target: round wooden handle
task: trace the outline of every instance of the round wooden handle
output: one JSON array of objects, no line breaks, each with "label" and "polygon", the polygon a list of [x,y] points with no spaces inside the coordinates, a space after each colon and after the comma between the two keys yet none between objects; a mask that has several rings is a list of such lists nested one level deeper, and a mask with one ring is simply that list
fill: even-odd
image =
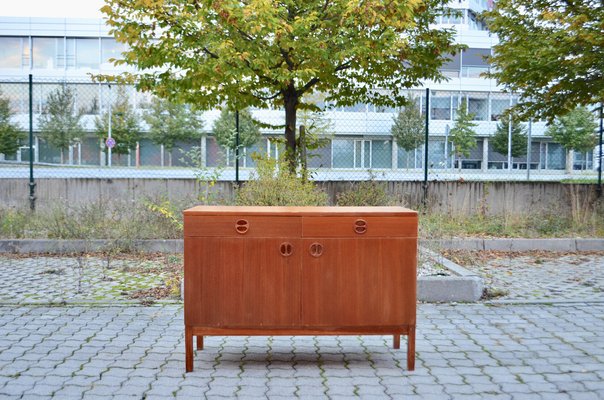
[{"label": "round wooden handle", "polygon": [[291,243],[287,242],[283,242],[280,247],[280,252],[282,256],[287,257],[292,255],[293,253],[293,247]]},{"label": "round wooden handle", "polygon": [[319,243],[315,242],[310,245],[309,250],[310,254],[314,257],[319,257],[322,255],[323,251],[323,246]]},{"label": "round wooden handle", "polygon": [[367,229],[367,223],[365,220],[361,219],[357,219],[354,224],[354,231],[358,234],[362,234],[366,233]]},{"label": "round wooden handle", "polygon": [[249,223],[248,221],[244,219],[241,219],[236,221],[236,227],[235,225],[236,232],[240,234],[246,234],[249,228]]}]

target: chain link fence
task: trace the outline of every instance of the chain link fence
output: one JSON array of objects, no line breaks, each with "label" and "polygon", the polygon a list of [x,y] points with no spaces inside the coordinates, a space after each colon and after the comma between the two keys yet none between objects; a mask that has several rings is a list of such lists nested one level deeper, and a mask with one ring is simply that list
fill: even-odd
[{"label": "chain link fence", "polygon": [[[234,146],[225,146],[225,139],[215,134],[217,121],[222,117],[218,110],[195,114],[187,107],[176,109],[156,104],[152,96],[138,92],[131,87],[102,84],[89,81],[64,81],[34,78],[31,85],[26,81],[0,81],[0,97],[7,106],[1,123],[21,132],[18,139],[4,138],[0,156],[0,178],[195,178],[195,167],[216,172],[219,180],[248,179],[255,166],[254,152],[276,158],[283,153],[283,110],[250,110],[253,118],[264,123],[254,143],[243,137],[238,159]],[[358,181],[370,179],[394,181],[496,180],[501,181],[556,181],[579,178],[597,182],[601,163],[599,146],[585,152],[569,151],[549,137],[545,121],[507,122],[502,115],[517,99],[509,94],[480,92],[411,90],[408,96],[415,101],[415,107],[399,109],[362,104],[345,107],[316,101],[319,107],[328,106],[322,114],[299,112],[298,123],[305,126],[317,145],[310,146],[306,156],[311,178],[320,181]],[[10,146],[11,140],[18,141],[18,146]]]}]

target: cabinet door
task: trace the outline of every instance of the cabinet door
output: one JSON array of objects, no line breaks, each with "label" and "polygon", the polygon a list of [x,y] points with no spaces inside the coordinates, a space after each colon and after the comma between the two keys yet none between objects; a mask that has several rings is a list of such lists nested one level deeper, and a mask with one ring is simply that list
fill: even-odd
[{"label": "cabinet door", "polygon": [[241,321],[244,314],[244,300],[241,294],[244,282],[244,239],[234,238],[197,237],[193,238],[185,237],[185,270],[184,274],[185,321],[185,325],[193,325],[219,327],[231,325],[236,321]]},{"label": "cabinet door", "polygon": [[300,323],[300,254],[299,241],[274,238],[234,238],[196,237],[185,239],[185,325],[191,325],[217,327],[291,327]]},{"label": "cabinet door", "polygon": [[384,238],[342,239],[318,238],[304,240],[303,247],[307,250],[303,258],[302,281],[302,323],[307,326],[329,326],[334,327],[411,325],[415,323],[416,275],[416,239]]},{"label": "cabinet door", "polygon": [[300,289],[301,255],[300,240],[272,238],[251,238],[245,240],[245,252],[244,277],[242,294],[245,312],[243,323],[247,326],[274,327],[293,327],[299,325],[300,317]]}]

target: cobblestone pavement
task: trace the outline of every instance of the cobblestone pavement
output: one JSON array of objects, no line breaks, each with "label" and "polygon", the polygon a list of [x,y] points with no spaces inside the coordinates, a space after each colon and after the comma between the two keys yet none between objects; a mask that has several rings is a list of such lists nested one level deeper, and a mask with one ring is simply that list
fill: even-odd
[{"label": "cobblestone pavement", "polygon": [[478,273],[485,279],[485,284],[497,293],[503,294],[496,299],[506,300],[604,300],[604,253],[568,253],[536,252],[518,253],[496,252],[485,252],[470,259],[462,260],[465,268]]},{"label": "cobblestone pavement", "polygon": [[114,399],[223,398],[320,398],[345,399],[357,396],[364,399],[596,399],[604,397],[604,304],[526,305],[420,305],[418,311],[417,354],[416,372],[405,371],[405,342],[398,351],[391,349],[391,336],[289,337],[208,337],[205,350],[195,352],[195,372],[185,374],[182,309],[179,305],[143,307],[46,307],[0,306],[0,398]]},{"label": "cobblestone pavement", "polygon": [[70,257],[50,257],[46,256],[26,257],[0,256],[0,279],[3,283],[0,287],[0,304],[84,302],[97,302],[121,300],[127,300],[127,296],[134,291],[163,286],[167,276],[159,270],[158,261],[132,258],[112,260],[107,268],[107,259],[92,256]]}]

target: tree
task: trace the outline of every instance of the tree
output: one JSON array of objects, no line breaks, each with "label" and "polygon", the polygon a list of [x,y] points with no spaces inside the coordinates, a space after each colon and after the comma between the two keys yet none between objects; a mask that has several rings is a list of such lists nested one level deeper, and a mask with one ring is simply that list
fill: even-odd
[{"label": "tree", "polygon": [[0,90],[0,153],[6,155],[13,155],[19,150],[19,140],[24,137],[23,133],[16,124],[11,123],[10,119],[12,115],[9,99],[4,97]]},{"label": "tree", "polygon": [[472,129],[478,125],[472,121],[475,115],[468,112],[466,102],[462,101],[456,115],[454,125],[450,131],[449,139],[454,146],[454,148],[451,153],[456,155],[458,159],[458,167],[460,171],[462,167],[462,156],[467,158],[470,154],[470,151],[476,147],[477,143],[475,138],[476,132]]},{"label": "tree", "polygon": [[[327,100],[342,105],[351,105],[361,102],[394,106],[404,103],[405,89],[420,84],[423,79],[438,81],[446,79],[438,69],[463,47],[454,43],[453,31],[432,26],[438,13],[445,13],[446,0],[407,1],[397,0],[386,2],[373,0],[357,2],[347,0],[229,1],[201,1],[179,0],[150,1],[109,0],[102,9],[116,39],[128,45],[123,58],[115,63],[136,66],[138,71],[120,77],[136,83],[139,89],[153,92],[161,97],[176,98],[204,109],[226,104],[230,109],[242,109],[252,106],[260,108],[282,108],[286,111],[284,128],[290,169],[295,169],[297,111],[316,107],[304,101],[304,95],[319,92],[327,93]],[[109,81],[116,77],[100,77]]]},{"label": "tree", "polygon": [[409,164],[409,152],[413,151],[423,143],[425,134],[425,121],[420,112],[416,99],[409,99],[406,106],[401,109],[396,117],[393,117],[394,123],[390,130],[399,147],[403,148],[407,153],[407,167]]},{"label": "tree", "polygon": [[[120,155],[129,154],[131,150],[135,148],[137,143],[142,137],[139,121],[138,117],[129,103],[129,100],[123,87],[118,88],[117,101],[111,105],[111,129],[112,137],[116,143],[112,150],[113,153]],[[106,110],[101,116],[96,118],[95,122],[97,135],[103,140],[108,137],[109,127],[109,122],[108,113]],[[107,147],[103,150],[107,153]]]},{"label": "tree", "polygon": [[40,132],[40,136],[48,142],[59,149],[61,153],[61,164],[63,164],[65,159],[64,154],[72,145],[80,140],[83,134],[83,127],[81,121],[84,111],[76,109],[75,102],[75,93],[69,86],[63,85],[48,95],[46,105],[38,120]]},{"label": "tree", "polygon": [[597,143],[597,138],[595,134],[597,125],[591,112],[585,107],[578,107],[568,114],[557,119],[548,127],[547,132],[554,140],[562,145],[566,151],[566,169],[568,173],[572,172],[573,166],[574,151],[585,152],[593,150]]},{"label": "tree", "polygon": [[496,78],[507,90],[522,94],[522,100],[515,110],[523,116],[541,116],[553,120],[556,116],[565,114],[579,105],[595,104],[604,100],[604,80],[602,76],[604,69],[604,60],[601,56],[604,52],[604,43],[602,39],[602,22],[604,18],[604,3],[597,0],[569,1],[547,0],[538,1],[526,0],[498,0],[493,10],[485,14],[489,30],[498,36],[499,44],[494,47],[494,55],[491,59],[492,67],[490,76]]},{"label": "tree", "polygon": [[[511,158],[520,157],[527,154],[527,142],[528,140],[525,127],[514,119],[512,119],[512,124],[511,139],[512,143],[511,150]],[[501,123],[497,123],[496,131],[492,139],[493,149],[498,153],[504,155],[508,155],[508,143],[510,124],[509,117],[501,119]]]},{"label": "tree", "polygon": [[172,166],[172,150],[176,147],[178,142],[200,139],[202,135],[203,122],[195,111],[189,105],[175,103],[155,97],[152,101],[149,108],[144,115],[144,120],[149,126],[149,135],[151,140],[158,145],[163,145],[168,152],[169,166]]},{"label": "tree", "polygon": [[[233,151],[237,148],[236,133],[236,113],[224,107],[219,117],[214,123],[212,133],[215,137],[218,144]],[[249,111],[246,109],[239,111],[239,149],[250,147],[255,144],[260,140],[261,136],[260,130],[256,122]]]}]

